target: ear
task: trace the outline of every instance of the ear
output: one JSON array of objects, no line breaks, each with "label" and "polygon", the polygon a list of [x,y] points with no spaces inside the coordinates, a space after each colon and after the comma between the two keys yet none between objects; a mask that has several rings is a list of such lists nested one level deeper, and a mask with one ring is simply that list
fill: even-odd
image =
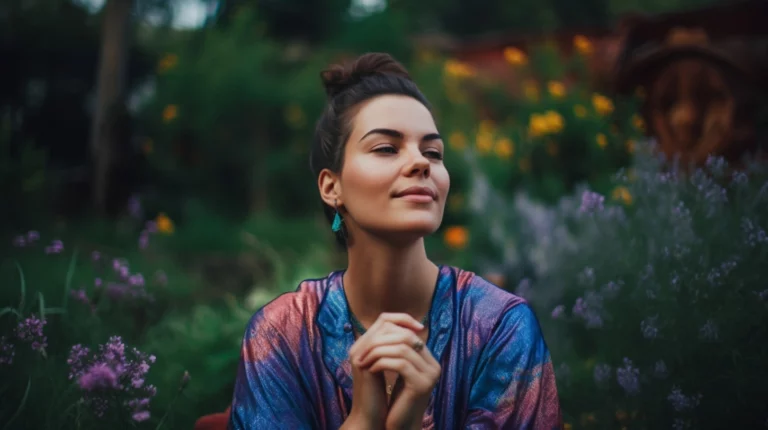
[{"label": "ear", "polygon": [[321,198],[323,202],[331,207],[342,206],[343,202],[341,195],[341,188],[339,179],[340,179],[338,175],[328,169],[323,169],[318,176],[318,186]]}]

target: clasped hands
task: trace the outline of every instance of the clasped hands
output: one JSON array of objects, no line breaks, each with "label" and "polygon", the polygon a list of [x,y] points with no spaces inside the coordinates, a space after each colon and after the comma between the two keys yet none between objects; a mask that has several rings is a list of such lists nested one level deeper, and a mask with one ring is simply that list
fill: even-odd
[{"label": "clasped hands", "polygon": [[[353,398],[350,416],[360,428],[377,429],[421,429],[423,416],[428,405],[430,395],[441,374],[441,367],[418,335],[425,327],[408,314],[400,313],[382,313],[376,321],[350,348],[349,357],[353,372]],[[392,371],[400,375],[402,389],[392,393],[393,399],[389,406],[385,386],[384,371]]]}]

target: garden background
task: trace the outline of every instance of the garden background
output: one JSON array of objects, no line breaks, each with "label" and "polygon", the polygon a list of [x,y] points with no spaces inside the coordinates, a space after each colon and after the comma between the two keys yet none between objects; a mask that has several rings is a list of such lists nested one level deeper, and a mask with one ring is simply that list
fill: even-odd
[{"label": "garden background", "polygon": [[[244,326],[258,308],[303,279],[322,276],[344,265],[322,211],[308,163],[309,140],[325,99],[318,73],[327,64],[368,51],[387,51],[406,65],[433,105],[439,129],[446,140],[452,187],[442,228],[426,243],[434,261],[465,267],[530,300],[544,329],[556,369],[566,428],[765,428],[768,396],[768,290],[759,265],[768,251],[768,184],[761,164],[746,163],[737,170],[715,157],[693,172],[660,157],[640,113],[643,90],[618,95],[611,86],[609,65],[617,57],[619,19],[633,11],[649,14],[703,7],[715,1],[559,0],[480,1],[290,0],[18,0],[0,4],[0,130],[2,209],[0,216],[0,428],[190,428],[201,415],[223,411],[229,405]],[[479,59],[493,51],[493,67]]]}]

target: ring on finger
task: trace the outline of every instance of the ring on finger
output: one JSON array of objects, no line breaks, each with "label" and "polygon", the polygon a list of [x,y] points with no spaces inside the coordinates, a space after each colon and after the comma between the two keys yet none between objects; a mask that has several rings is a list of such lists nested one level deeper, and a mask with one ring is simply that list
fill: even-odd
[{"label": "ring on finger", "polygon": [[420,339],[417,340],[417,341],[413,343],[412,347],[416,352],[420,352],[424,347],[425,346],[423,341]]}]

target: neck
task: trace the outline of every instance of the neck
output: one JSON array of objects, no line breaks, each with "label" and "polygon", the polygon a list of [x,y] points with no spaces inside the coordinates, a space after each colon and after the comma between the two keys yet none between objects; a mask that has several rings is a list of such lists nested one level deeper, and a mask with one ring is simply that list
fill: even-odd
[{"label": "neck", "polygon": [[381,313],[406,313],[420,321],[429,311],[439,269],[426,256],[423,239],[404,246],[395,246],[379,239],[370,237],[364,238],[359,233],[348,251],[348,268],[344,275],[344,288],[350,308],[359,321],[366,327],[370,327]]}]

